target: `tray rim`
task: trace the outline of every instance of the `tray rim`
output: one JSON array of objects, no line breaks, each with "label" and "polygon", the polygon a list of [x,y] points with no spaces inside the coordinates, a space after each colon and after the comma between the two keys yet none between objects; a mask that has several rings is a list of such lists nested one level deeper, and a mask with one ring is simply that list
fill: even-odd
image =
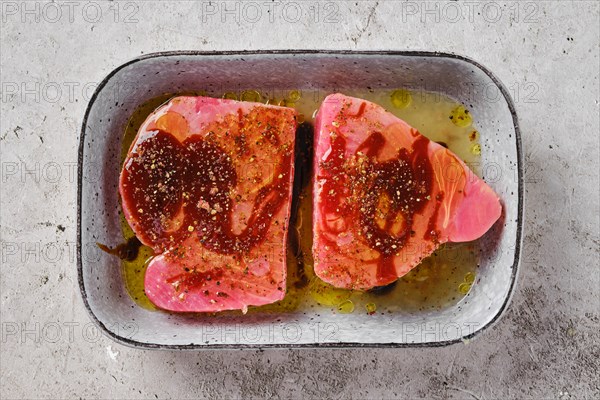
[{"label": "tray rim", "polygon": [[[514,102],[504,84],[487,68],[473,59],[450,52],[426,51],[380,50],[340,50],[296,49],[294,50],[238,50],[216,51],[181,50],[155,52],[136,57],[114,68],[97,86],[86,107],[79,138],[77,185],[77,270],[79,290],[87,313],[96,326],[107,336],[119,344],[138,349],[181,350],[216,350],[258,349],[273,348],[277,349],[300,348],[420,348],[443,347],[471,340],[491,328],[499,321],[506,311],[515,291],[523,245],[524,199],[524,162],[520,127]],[[502,306],[490,321],[479,329],[458,339],[435,342],[411,343],[396,343],[392,342],[374,343],[340,342],[289,344],[274,343],[270,344],[187,344],[183,345],[140,342],[120,335],[108,329],[104,323],[96,316],[90,306],[83,278],[82,233],[83,159],[86,128],[89,115],[97,97],[112,78],[121,70],[128,66],[144,60],[173,56],[228,56],[261,55],[265,56],[282,55],[320,55],[402,56],[415,57],[448,58],[465,62],[479,69],[487,75],[499,89],[506,101],[513,121],[517,155],[517,191],[518,197],[515,254],[512,267],[509,291]]]}]

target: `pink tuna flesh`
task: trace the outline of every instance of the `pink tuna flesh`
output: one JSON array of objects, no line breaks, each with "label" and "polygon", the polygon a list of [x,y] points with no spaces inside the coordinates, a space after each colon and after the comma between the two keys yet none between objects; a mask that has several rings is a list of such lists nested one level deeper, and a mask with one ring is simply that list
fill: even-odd
[{"label": "pink tuna flesh", "polygon": [[313,197],[313,252],[316,274],[323,280],[337,287],[364,290],[389,284],[407,273],[443,243],[469,241],[479,238],[499,219],[501,212],[500,199],[487,184],[479,178],[451,151],[428,139],[406,123],[376,104],[361,99],[335,94],[327,97],[322,104],[316,119]]},{"label": "pink tuna flesh", "polygon": [[149,263],[145,277],[145,292],[154,305],[167,310],[189,312],[213,312],[268,304],[284,298],[286,283],[286,235],[290,209],[293,172],[296,113],[294,109],[254,103],[201,97],[177,97],[151,114],[141,127],[131,146],[120,176],[120,191],[125,217],[141,242],[152,247],[157,255]]}]

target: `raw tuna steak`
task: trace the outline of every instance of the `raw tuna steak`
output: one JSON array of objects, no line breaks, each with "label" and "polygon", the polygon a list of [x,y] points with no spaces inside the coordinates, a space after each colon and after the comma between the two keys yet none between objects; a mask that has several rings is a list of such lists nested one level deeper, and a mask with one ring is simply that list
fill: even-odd
[{"label": "raw tuna steak", "polygon": [[125,216],[140,241],[154,249],[156,254],[148,266],[145,278],[145,291],[150,300],[160,308],[174,311],[211,312],[232,309],[246,310],[249,305],[265,305],[281,299],[285,296],[286,270],[286,236],[291,199],[296,113],[293,109],[246,102],[199,97],[177,97],[151,114],[141,127],[129,151],[120,176],[120,192]]},{"label": "raw tuna steak", "polygon": [[407,124],[379,106],[364,100],[335,94],[325,99],[318,113],[315,130],[313,238],[313,251],[316,273],[321,279],[338,287],[364,290],[389,284],[407,273],[441,244],[448,241],[457,242],[474,240],[484,234],[501,215],[500,200],[489,186],[473,174],[463,162],[449,150],[429,140]]}]

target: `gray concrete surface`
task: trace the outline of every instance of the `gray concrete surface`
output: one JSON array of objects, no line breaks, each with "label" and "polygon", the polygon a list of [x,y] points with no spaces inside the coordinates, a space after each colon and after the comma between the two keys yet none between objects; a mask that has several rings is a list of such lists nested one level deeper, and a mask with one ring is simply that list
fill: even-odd
[{"label": "gray concrete surface", "polygon": [[[0,398],[241,398],[260,397],[323,398],[452,398],[471,399],[524,398],[599,398],[600,318],[599,221],[599,3],[594,1],[560,2],[469,3],[334,1],[305,0],[286,3],[192,2],[185,1],[36,3],[2,1],[0,36],[2,98],[0,124],[2,168],[1,215],[2,255],[0,286],[2,332]],[[513,92],[520,119],[527,162],[525,249],[518,286],[509,311],[497,326],[470,343],[430,349],[299,350],[170,352],[139,351],[115,344],[92,329],[78,292],[74,251],[76,198],[75,167],[79,125],[94,85],[116,66],[138,55],[162,50],[291,49],[299,48],[440,50],[469,56],[492,69]]]}]

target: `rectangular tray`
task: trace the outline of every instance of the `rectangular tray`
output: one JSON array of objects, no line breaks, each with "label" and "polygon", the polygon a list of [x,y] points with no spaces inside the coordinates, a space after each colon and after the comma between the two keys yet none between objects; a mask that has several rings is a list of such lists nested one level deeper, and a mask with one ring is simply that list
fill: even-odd
[{"label": "rectangular tray", "polygon": [[[92,318],[108,336],[121,343],[135,347],[170,349],[298,347],[368,347],[441,346],[471,338],[496,321],[506,308],[514,288],[521,251],[523,214],[523,164],[518,123],[513,103],[506,89],[492,73],[478,63],[458,55],[424,52],[275,51],[231,52],[198,52],[189,51],[150,54],[128,62],[112,71],[99,85],[88,105],[81,132],[78,165],[78,278],[83,301]],[[136,305],[126,292],[118,258],[97,250],[96,242],[114,246],[122,241],[119,219],[118,181],[121,146],[125,124],[133,111],[147,100],[167,92],[190,92],[215,88],[222,92],[258,88],[270,88],[274,90],[315,89],[326,91],[367,88],[404,88],[441,93],[469,106],[477,121],[482,147],[481,164],[494,170],[494,179],[487,181],[501,198],[504,211],[502,218],[482,240],[482,252],[477,281],[466,298],[454,307],[417,314],[336,314],[324,311],[236,316],[185,315],[146,310]]]}]

